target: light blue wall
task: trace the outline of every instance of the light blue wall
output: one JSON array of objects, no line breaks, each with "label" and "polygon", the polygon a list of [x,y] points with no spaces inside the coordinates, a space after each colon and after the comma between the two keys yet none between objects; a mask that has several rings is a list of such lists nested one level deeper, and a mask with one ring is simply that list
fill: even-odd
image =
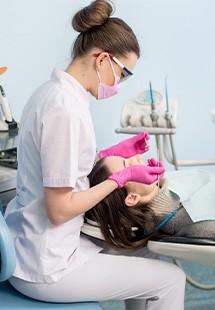
[{"label": "light blue wall", "polygon": [[[142,54],[134,71],[134,75],[124,86],[117,97],[98,102],[92,98],[91,109],[95,125],[98,146],[100,149],[124,139],[128,136],[114,133],[115,128],[119,126],[119,119],[123,103],[127,99],[133,97],[147,87],[150,79],[154,88],[163,92],[165,75],[168,75],[168,81],[169,95],[177,97],[179,104],[178,127],[175,141],[177,154],[179,159],[204,159],[215,158],[215,125],[211,120],[211,112],[215,105],[215,43],[214,39],[215,25],[214,13],[215,9],[215,0],[115,0],[116,8],[115,15],[124,19],[133,29],[137,36],[141,46]],[[13,112],[14,117],[18,122],[24,104],[34,89],[49,78],[53,67],[66,68],[70,58],[70,47],[77,33],[70,28],[70,18],[77,9],[91,2],[87,0],[0,0],[0,66],[8,66],[8,71],[0,78],[0,82],[4,87]],[[155,156],[154,143],[148,156]],[[168,169],[173,169],[168,164]]]}]

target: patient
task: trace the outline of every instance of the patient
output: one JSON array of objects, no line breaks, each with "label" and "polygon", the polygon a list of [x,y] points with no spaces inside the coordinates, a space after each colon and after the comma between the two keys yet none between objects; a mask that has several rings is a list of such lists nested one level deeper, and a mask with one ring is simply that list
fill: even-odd
[{"label": "patient", "polygon": [[[192,171],[188,171],[173,172],[170,181],[165,177],[155,183],[149,185],[133,182],[129,182],[123,187],[117,189],[86,213],[86,218],[93,220],[97,222],[106,241],[110,246],[122,250],[132,251],[146,245],[147,241],[153,236],[162,236],[167,235],[200,238],[210,238],[215,240],[215,197],[214,190],[210,191],[210,186],[214,188],[211,182],[215,182],[215,176],[206,171],[202,174],[204,181],[199,182],[200,175],[197,170]],[[105,157],[97,162],[89,176],[90,186],[92,187],[106,179],[111,175],[129,166],[138,165],[164,165],[160,160],[159,164],[155,159],[149,159],[146,164],[139,155],[125,159],[117,156]],[[198,195],[201,197],[208,185],[209,191],[207,194],[208,200],[201,207],[201,200]],[[212,211],[204,208],[212,202]],[[205,213],[201,211],[205,209]],[[181,193],[180,198],[178,193]]]}]

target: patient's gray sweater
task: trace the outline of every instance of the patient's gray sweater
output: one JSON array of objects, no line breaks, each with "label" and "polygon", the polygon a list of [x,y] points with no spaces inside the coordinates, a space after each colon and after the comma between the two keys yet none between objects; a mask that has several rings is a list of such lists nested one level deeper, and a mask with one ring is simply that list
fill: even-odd
[{"label": "patient's gray sweater", "polygon": [[161,187],[158,193],[154,198],[148,205],[154,212],[158,220],[157,225],[158,225],[175,210],[179,208],[179,209],[176,213],[160,230],[166,234],[178,236],[194,237],[209,238],[215,238],[215,221],[210,220],[206,221],[200,221],[194,223],[187,212],[184,207],[180,207],[181,203],[180,202],[180,197],[168,189],[168,183],[167,179],[164,179],[160,181],[161,183]]}]

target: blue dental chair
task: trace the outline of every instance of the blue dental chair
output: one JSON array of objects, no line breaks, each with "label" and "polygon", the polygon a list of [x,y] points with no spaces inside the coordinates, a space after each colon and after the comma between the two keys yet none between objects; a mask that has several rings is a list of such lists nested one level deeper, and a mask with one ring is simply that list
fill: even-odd
[{"label": "blue dental chair", "polygon": [[9,310],[14,309],[18,310],[29,309],[56,309],[85,310],[101,310],[102,308],[98,302],[88,302],[66,303],[50,303],[37,301],[29,298],[21,294],[13,288],[7,280],[10,278],[14,271],[16,262],[16,257],[14,245],[8,227],[0,210],[0,309],[5,310]]}]

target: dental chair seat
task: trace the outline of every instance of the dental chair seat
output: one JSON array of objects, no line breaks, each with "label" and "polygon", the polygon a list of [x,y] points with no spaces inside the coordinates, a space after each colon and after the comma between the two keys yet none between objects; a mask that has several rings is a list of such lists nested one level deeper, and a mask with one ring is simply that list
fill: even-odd
[{"label": "dental chair seat", "polygon": [[[207,239],[169,236],[164,238],[155,238],[148,241],[147,246],[150,251],[157,254],[170,257],[174,259],[178,259],[191,262],[205,265],[210,266],[215,266],[215,240]],[[82,232],[87,235],[100,239],[105,240],[96,222],[87,219],[87,221],[82,227]]]},{"label": "dental chair seat", "polygon": [[55,303],[43,302],[32,299],[25,296],[20,293],[13,288],[7,280],[11,277],[13,273],[15,268],[16,260],[15,251],[13,241],[11,237],[10,232],[4,219],[0,211],[0,309],[5,310],[9,310],[14,309],[18,310],[29,309],[54,309],[87,310],[101,310],[102,308],[98,302],[88,302],[66,303]]}]

